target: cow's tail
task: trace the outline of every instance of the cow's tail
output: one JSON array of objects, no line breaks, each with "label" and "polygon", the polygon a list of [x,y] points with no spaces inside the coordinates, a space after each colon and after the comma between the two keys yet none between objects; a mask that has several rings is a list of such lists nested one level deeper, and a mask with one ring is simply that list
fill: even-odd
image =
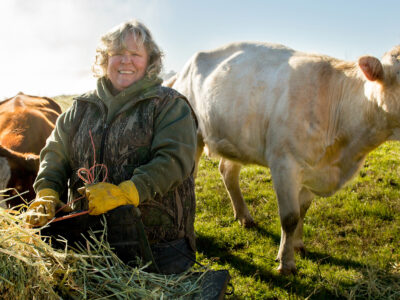
[{"label": "cow's tail", "polygon": [[175,74],[171,77],[165,81],[163,83],[164,86],[172,88],[172,87],[177,79],[178,75],[178,73]]}]

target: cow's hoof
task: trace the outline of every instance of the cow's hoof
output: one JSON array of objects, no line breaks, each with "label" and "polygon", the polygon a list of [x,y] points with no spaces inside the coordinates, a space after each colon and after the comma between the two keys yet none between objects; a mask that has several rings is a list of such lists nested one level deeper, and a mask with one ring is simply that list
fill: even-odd
[{"label": "cow's hoof", "polygon": [[308,253],[305,247],[303,246],[301,247],[295,247],[294,249],[302,258],[306,257]]},{"label": "cow's hoof", "polygon": [[242,226],[246,228],[251,228],[256,226],[256,224],[252,218],[248,218],[246,219],[240,219],[239,221]]},{"label": "cow's hoof", "polygon": [[297,270],[295,265],[287,265],[285,266],[281,264],[280,265],[277,270],[278,270],[279,274],[282,275],[287,276],[291,275],[295,275],[297,274]]}]

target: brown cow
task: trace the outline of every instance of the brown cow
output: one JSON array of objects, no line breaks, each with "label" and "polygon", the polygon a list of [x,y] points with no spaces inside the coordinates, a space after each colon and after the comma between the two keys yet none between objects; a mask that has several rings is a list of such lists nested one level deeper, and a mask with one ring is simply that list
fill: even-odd
[{"label": "brown cow", "polygon": [[[6,188],[13,188],[11,195],[26,191],[30,192],[23,197],[31,201],[35,196],[32,185],[37,173],[39,164],[39,154],[54,127],[55,122],[61,111],[60,106],[53,100],[49,98],[26,95],[20,92],[17,96],[7,99],[0,103],[0,190]],[[17,196],[1,206],[13,207],[21,203],[21,199]]]}]

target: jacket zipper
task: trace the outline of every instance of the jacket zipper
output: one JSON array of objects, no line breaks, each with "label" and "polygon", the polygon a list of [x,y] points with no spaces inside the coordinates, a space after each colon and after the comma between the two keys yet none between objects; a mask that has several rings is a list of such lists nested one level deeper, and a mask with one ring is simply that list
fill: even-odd
[{"label": "jacket zipper", "polygon": [[[118,115],[122,113],[123,112],[118,112],[110,122],[111,123],[107,124],[106,120],[104,120],[103,130],[100,147],[99,162],[97,163],[102,164],[104,160],[104,151],[106,138],[108,134],[108,132],[110,128],[110,124],[116,119]],[[100,105],[100,107],[103,113],[105,119],[107,116],[107,113],[103,110],[105,109]],[[143,98],[145,99],[141,99],[141,101],[147,99],[148,98]],[[139,101],[137,101],[133,106],[137,104]]]},{"label": "jacket zipper", "polygon": [[103,127],[103,131],[101,140],[100,149],[100,153],[99,164],[102,164],[104,159],[104,150],[106,137],[108,133],[109,127],[107,123],[105,123]]}]

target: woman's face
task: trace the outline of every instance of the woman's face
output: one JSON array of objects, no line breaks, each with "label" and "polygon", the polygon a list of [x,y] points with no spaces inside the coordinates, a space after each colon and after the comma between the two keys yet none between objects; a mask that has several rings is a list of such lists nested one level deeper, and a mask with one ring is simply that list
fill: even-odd
[{"label": "woman's face", "polygon": [[136,43],[132,35],[128,35],[125,39],[126,49],[124,49],[119,52],[111,52],[109,55],[107,70],[107,76],[116,90],[121,91],[128,87],[128,86],[144,77],[148,64],[148,55],[146,50],[143,45],[139,46]]}]

